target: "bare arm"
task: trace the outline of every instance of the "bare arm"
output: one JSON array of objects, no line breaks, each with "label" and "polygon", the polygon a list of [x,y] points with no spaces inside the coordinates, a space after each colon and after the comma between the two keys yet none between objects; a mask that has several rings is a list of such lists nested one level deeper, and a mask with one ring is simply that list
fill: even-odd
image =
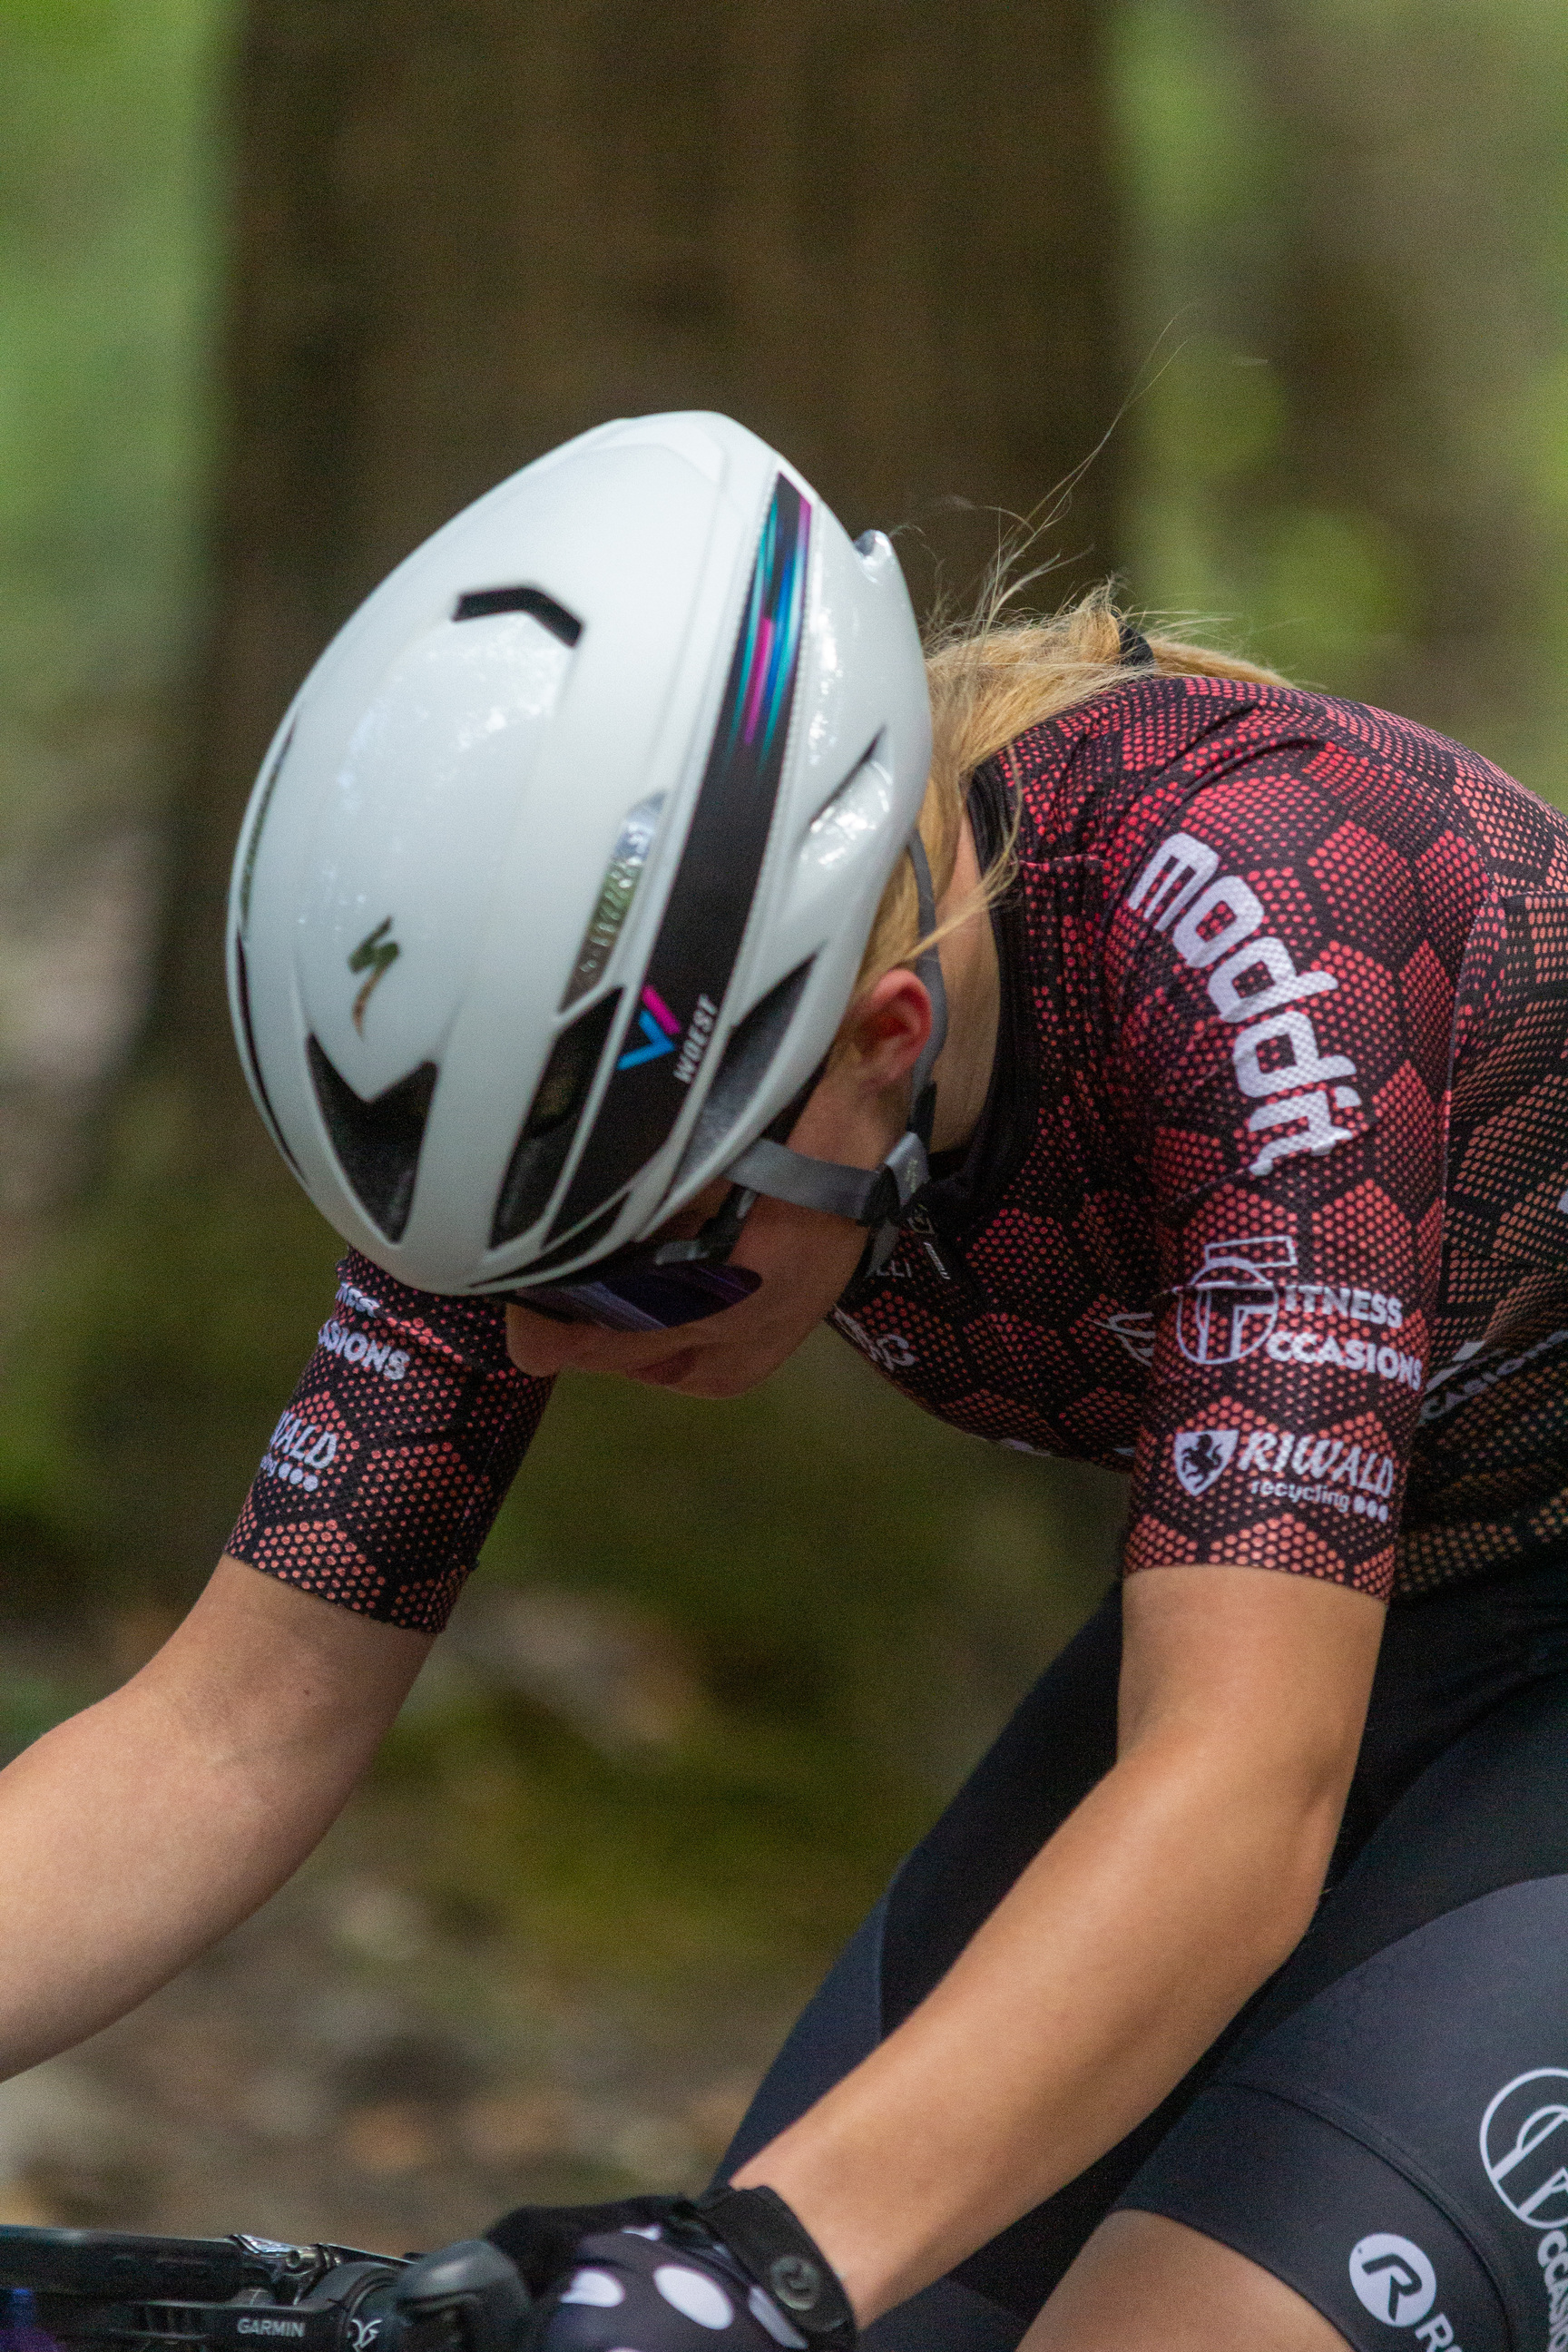
[{"label": "bare arm", "polygon": [[926,2284],[1079,2172],[1151,2112],[1299,1940],[1313,1913],[1354,1765],[1384,1618],[1378,1603],[1337,1586],[1256,1569],[1196,1566],[1142,1571],[1126,1586],[1119,1761],[1035,1859],[933,1992],[867,2060],[735,2176],[741,2185],[771,2184],[795,2208],[838,2270],[864,2322]]},{"label": "bare arm", "polygon": [[33,2064],[122,2015],[255,1908],[289,1877],[334,1820],[406,1693],[430,1645],[428,1637],[380,1624],[286,1586],[226,1556],[189,1615],[155,1656],[127,1685],[35,1742],[0,1775],[0,1883],[7,1889],[5,1937],[0,1942],[0,2076]]}]

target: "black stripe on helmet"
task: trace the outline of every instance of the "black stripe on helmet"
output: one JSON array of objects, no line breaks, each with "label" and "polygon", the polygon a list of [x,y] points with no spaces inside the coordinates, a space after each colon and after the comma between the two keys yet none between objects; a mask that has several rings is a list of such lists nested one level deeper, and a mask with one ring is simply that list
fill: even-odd
[{"label": "black stripe on helmet", "polygon": [[550,1233],[553,1241],[623,1189],[666,1141],[684,1108],[721,1014],[763,860],[783,772],[804,625],[811,509],[797,489],[781,474],[770,502],[700,793],[664,917],[586,1146]]}]

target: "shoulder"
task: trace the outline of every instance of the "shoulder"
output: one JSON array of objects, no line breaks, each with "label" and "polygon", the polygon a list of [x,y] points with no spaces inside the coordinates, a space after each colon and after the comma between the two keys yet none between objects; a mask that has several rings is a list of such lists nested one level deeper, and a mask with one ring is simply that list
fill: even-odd
[{"label": "shoulder", "polygon": [[1459,858],[1475,876],[1521,886],[1568,887],[1568,820],[1479,754],[1400,715],[1325,695],[1226,678],[1161,677],[1131,682],[1023,732],[998,755],[996,765],[1017,801],[1021,856],[1091,856],[1104,864],[1108,885],[1175,831],[1202,831],[1226,863],[1246,872],[1274,862],[1382,844],[1413,863]]}]

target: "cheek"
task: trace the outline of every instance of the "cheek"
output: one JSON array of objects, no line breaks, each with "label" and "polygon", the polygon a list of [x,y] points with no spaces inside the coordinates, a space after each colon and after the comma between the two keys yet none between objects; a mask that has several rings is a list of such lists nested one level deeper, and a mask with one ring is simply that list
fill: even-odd
[{"label": "cheek", "polygon": [[[803,1314],[807,1327],[826,1313],[850,1280],[865,1246],[866,1234],[842,1218],[764,1198],[754,1205],[734,1254],[734,1260],[763,1276],[763,1286],[753,1303],[760,1324]],[[746,1308],[735,1309],[737,1323]]]},{"label": "cheek", "polygon": [[550,1378],[575,1358],[584,1335],[579,1327],[560,1325],[509,1302],[506,1311],[507,1350],[517,1370],[531,1377]]}]

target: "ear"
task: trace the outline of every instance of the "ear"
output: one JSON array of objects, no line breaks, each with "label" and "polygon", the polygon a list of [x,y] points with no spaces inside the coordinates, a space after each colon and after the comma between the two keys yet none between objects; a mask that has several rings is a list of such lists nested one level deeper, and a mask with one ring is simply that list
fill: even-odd
[{"label": "ear", "polygon": [[925,986],[912,971],[900,967],[889,971],[852,1005],[840,1029],[838,1041],[851,1058],[856,1080],[872,1093],[881,1093],[907,1080],[930,1034],[932,1024],[931,999]]}]

